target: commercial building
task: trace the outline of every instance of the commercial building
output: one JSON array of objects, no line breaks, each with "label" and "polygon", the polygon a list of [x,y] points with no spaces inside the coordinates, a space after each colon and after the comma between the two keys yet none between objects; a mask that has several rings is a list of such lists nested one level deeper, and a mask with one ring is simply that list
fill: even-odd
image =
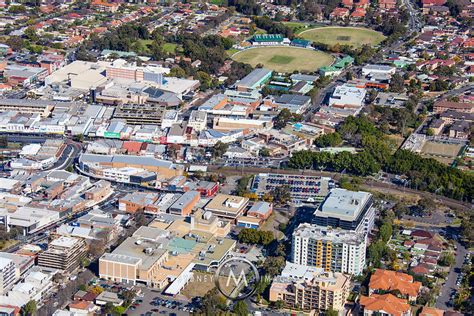
[{"label": "commercial building", "polygon": [[0,295],[4,294],[12,288],[14,284],[17,279],[15,269],[15,264],[13,260],[2,257],[0,257]]},{"label": "commercial building", "polygon": [[183,174],[183,168],[171,162],[150,157],[143,156],[123,155],[106,155],[82,154],[79,158],[79,168],[86,173],[92,174],[98,177],[103,176],[103,169],[112,168],[119,168],[128,167],[139,168],[156,173],[161,178],[167,178]]},{"label": "commercial building", "polygon": [[203,208],[206,210],[219,217],[234,221],[240,216],[242,215],[249,202],[248,198],[223,194],[218,194]]},{"label": "commercial building", "polygon": [[287,263],[280,277],[277,277],[277,281],[273,282],[270,288],[269,297],[270,302],[283,301],[287,308],[307,311],[311,311],[315,310],[321,312],[330,309],[337,311],[343,311],[346,300],[350,292],[351,288],[350,276],[341,273],[327,272],[321,269]]},{"label": "commercial building", "polygon": [[183,194],[169,209],[169,213],[182,216],[187,216],[191,214],[193,209],[195,206],[199,201],[201,196],[200,192],[196,191],[188,191]]},{"label": "commercial building", "polygon": [[207,113],[203,111],[193,110],[190,115],[187,125],[189,127],[196,131],[201,131],[205,129],[206,129],[207,123]]},{"label": "commercial building", "polygon": [[366,263],[365,258],[367,241],[365,233],[360,233],[327,227],[324,227],[303,223],[294,231],[292,241],[292,259],[294,263],[322,268],[326,271],[346,273],[357,275],[362,273]]},{"label": "commercial building", "polygon": [[119,204],[119,210],[129,213],[135,213],[140,210],[144,210],[146,206],[150,205],[157,201],[159,196],[153,193],[139,192],[135,192],[133,193],[129,193],[123,197],[120,198],[118,202]]},{"label": "commercial building", "polygon": [[255,131],[263,130],[267,130],[273,128],[273,124],[272,120],[262,119],[247,119],[243,118],[223,117],[215,117],[213,121],[213,129],[217,131],[228,132],[238,130],[257,130]]},{"label": "commercial building", "polygon": [[381,294],[393,291],[399,291],[400,295],[405,297],[411,302],[415,302],[422,286],[421,282],[414,281],[413,276],[405,273],[387,270],[380,269],[376,269],[374,273],[371,276],[369,284],[369,295],[374,293]]},{"label": "commercial building", "polygon": [[313,223],[320,226],[326,226],[359,232],[369,233],[373,228],[375,216],[375,209],[373,206],[373,201],[372,194],[360,191],[356,192],[338,188],[332,189],[327,197],[314,214]]},{"label": "commercial building", "polygon": [[298,114],[304,113],[311,104],[311,99],[309,96],[294,94],[284,94],[274,97],[268,97],[264,100],[264,104],[274,106],[279,110],[286,109],[293,113]]},{"label": "commercial building", "polygon": [[4,305],[18,307],[20,308],[32,300],[36,302],[37,304],[50,295],[53,289],[53,283],[52,281],[53,277],[57,272],[57,270],[49,271],[38,268],[40,267],[35,267],[28,272],[25,276],[22,282],[18,283],[9,291],[5,294],[0,296],[0,305]]},{"label": "commercial building", "polygon": [[84,240],[79,238],[67,237],[62,236],[49,243],[48,249],[40,254],[38,258],[38,265],[41,266],[60,270],[70,272],[76,269],[80,265],[80,261],[86,254],[86,246]]},{"label": "commercial building", "polygon": [[20,113],[33,114],[40,114],[41,117],[48,117],[51,113],[55,106],[57,102],[53,101],[38,100],[20,99],[12,99],[2,98],[0,101],[0,112],[4,112],[13,111]]},{"label": "commercial building", "polygon": [[189,227],[190,231],[194,231],[210,233],[213,236],[218,237],[222,237],[226,236],[230,231],[231,226],[229,221],[224,221],[220,219],[209,211],[205,211],[198,209],[195,213],[190,216],[190,225]]},{"label": "commercial building", "polygon": [[155,286],[154,278],[162,264],[168,259],[168,253],[166,246],[169,242],[169,232],[163,230],[158,228],[141,226],[132,236],[128,238],[111,253],[105,253],[99,260],[99,276],[104,279],[131,284],[136,284],[136,282],[143,282],[150,286]]},{"label": "commercial building", "polygon": [[395,74],[396,70],[396,67],[388,65],[368,64],[369,65],[365,65],[362,69],[362,75],[364,76],[377,75],[375,74],[391,75]]},{"label": "commercial building", "polygon": [[329,100],[329,106],[338,107],[343,107],[347,106],[354,107],[363,107],[366,94],[366,89],[347,85],[341,85],[336,87],[334,91]]},{"label": "commercial building", "polygon": [[272,75],[272,71],[268,69],[262,68],[257,68],[240,80],[235,84],[236,89],[242,91],[247,91],[257,89],[264,85],[268,81],[269,81]]}]

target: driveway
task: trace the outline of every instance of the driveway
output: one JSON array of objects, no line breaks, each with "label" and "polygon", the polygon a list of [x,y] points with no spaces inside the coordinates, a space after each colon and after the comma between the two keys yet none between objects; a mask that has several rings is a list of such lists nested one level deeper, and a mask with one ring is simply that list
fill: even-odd
[{"label": "driveway", "polygon": [[451,269],[445,282],[441,290],[441,293],[436,302],[436,308],[447,310],[451,308],[448,303],[450,299],[451,293],[455,293],[459,287],[456,284],[456,280],[461,271],[465,255],[469,252],[458,242],[454,241],[457,248],[456,252],[455,263]]}]

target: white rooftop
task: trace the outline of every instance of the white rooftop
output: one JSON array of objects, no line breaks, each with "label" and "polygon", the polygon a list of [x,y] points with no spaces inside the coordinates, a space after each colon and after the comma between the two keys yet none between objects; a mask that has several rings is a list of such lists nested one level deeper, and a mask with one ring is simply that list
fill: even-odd
[{"label": "white rooftop", "polygon": [[369,199],[370,199],[371,195],[370,193],[360,191],[356,192],[338,188],[336,188],[331,190],[328,196],[321,206],[317,213],[322,215],[333,216],[343,219],[351,220],[355,220],[363,209]]}]

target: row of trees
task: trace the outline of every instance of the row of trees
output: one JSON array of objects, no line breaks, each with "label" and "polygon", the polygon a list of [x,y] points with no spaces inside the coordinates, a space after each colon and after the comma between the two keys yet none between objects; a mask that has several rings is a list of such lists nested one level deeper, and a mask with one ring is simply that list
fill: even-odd
[{"label": "row of trees", "polygon": [[[354,154],[347,152],[332,154],[325,152],[302,151],[294,153],[289,162],[290,168],[304,169],[329,170],[339,172],[345,171],[357,175],[366,176],[382,170],[395,174],[406,176],[409,180],[412,188],[436,193],[457,199],[471,201],[474,197],[474,176],[443,164],[431,158],[424,158],[412,152],[405,150],[399,150],[394,153],[394,147],[392,143],[385,139],[383,132],[379,129],[365,116],[356,117],[350,117],[338,127],[337,132],[346,142],[356,147],[361,148],[361,152]],[[319,142],[321,146],[327,142],[327,138]],[[339,139],[337,135],[332,137]]]}]

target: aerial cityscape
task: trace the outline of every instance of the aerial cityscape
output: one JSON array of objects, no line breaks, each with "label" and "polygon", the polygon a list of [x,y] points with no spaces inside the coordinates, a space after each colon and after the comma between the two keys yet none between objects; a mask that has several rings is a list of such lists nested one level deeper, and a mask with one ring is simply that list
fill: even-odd
[{"label": "aerial cityscape", "polygon": [[433,316],[474,315],[474,0],[160,0],[0,0],[0,316],[187,315]]}]

